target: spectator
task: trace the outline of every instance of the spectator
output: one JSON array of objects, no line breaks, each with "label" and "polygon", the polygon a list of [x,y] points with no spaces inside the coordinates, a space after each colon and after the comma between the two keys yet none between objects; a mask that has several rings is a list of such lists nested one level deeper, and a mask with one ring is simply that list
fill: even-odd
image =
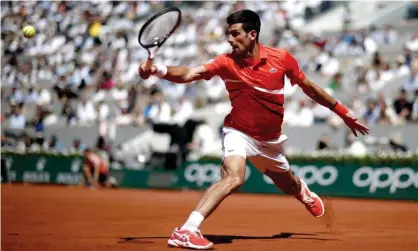
[{"label": "spectator", "polygon": [[390,64],[389,64],[385,62],[384,64],[383,62],[381,76],[383,82],[388,83],[386,82],[390,81],[395,78],[395,74],[392,70]]},{"label": "spectator", "polygon": [[88,100],[85,96],[83,96],[81,101],[78,105],[77,110],[77,117],[79,125],[83,126],[92,125],[94,121],[95,121],[97,116],[96,111],[92,102]]},{"label": "spectator", "polygon": [[47,105],[51,104],[52,98],[51,94],[49,90],[45,88],[42,88],[39,96],[38,103],[40,105]]},{"label": "spectator", "polygon": [[108,118],[110,113],[110,109],[108,105],[103,101],[99,101],[101,102],[98,102],[96,110],[97,114],[97,119],[101,122],[106,121]]},{"label": "spectator", "polygon": [[64,99],[62,98],[67,97],[67,92],[68,88],[67,77],[64,75],[63,75],[59,77],[59,81],[55,84],[54,89],[59,99]]},{"label": "spectator", "polygon": [[412,116],[411,115],[412,120],[417,121],[418,121],[418,90],[416,90],[415,93],[415,99],[413,103]]},{"label": "spectator", "polygon": [[404,84],[404,89],[408,92],[413,92],[417,90],[418,90],[418,64],[416,65],[415,65],[409,78],[408,78]]},{"label": "spectator", "polygon": [[330,142],[329,135],[327,135],[325,134],[320,137],[317,144],[316,150],[330,150],[335,148],[330,144]]},{"label": "spectator", "polygon": [[115,84],[112,78],[112,74],[106,71],[104,71],[102,75],[102,77],[101,81],[102,81],[100,85],[102,89],[107,90],[111,90],[114,86]]},{"label": "spectator", "polygon": [[20,104],[24,102],[24,97],[22,91],[19,89],[18,89],[16,85],[13,85],[10,96],[9,97],[10,102],[17,104]]},{"label": "spectator", "polygon": [[385,98],[382,92],[379,95],[378,101],[380,113],[380,119],[379,123],[381,124],[398,125],[402,123],[399,119],[395,111],[391,105]]},{"label": "spectator", "polygon": [[409,75],[410,73],[410,69],[405,63],[405,57],[401,55],[400,57],[399,55],[396,61],[396,68],[395,73],[396,71],[396,76],[402,76]]},{"label": "spectator", "polygon": [[26,120],[23,114],[22,115],[22,110],[21,106],[15,106],[13,109],[13,111],[10,117],[9,123],[9,127],[12,129],[24,129],[26,124]]},{"label": "spectator", "polygon": [[86,145],[82,144],[80,139],[78,138],[77,138],[73,140],[73,144],[69,151],[69,153],[75,153],[79,154],[83,152],[84,152],[85,148],[86,150]]},{"label": "spectator", "polygon": [[62,152],[63,148],[63,146],[61,142],[60,143],[56,135],[52,134],[54,135],[51,135],[50,140],[45,142],[45,144],[43,146],[44,150],[47,151],[58,152]]},{"label": "spectator", "polygon": [[338,59],[332,54],[334,53],[328,53],[328,58],[322,65],[320,70],[322,75],[327,76],[332,76],[336,74],[340,71],[340,63]]},{"label": "spectator", "polygon": [[383,34],[383,43],[386,44],[395,44],[396,41],[398,36],[396,30],[393,29],[391,25],[386,25]]},{"label": "spectator", "polygon": [[400,118],[405,120],[409,120],[411,115],[412,109],[412,105],[407,99],[407,94],[405,90],[406,89],[401,89],[399,93],[399,97],[394,101],[394,105],[393,103],[396,112],[400,117]]},{"label": "spectator", "polygon": [[35,131],[38,132],[43,132],[44,130],[44,117],[45,115],[40,112],[39,111],[34,122]]},{"label": "spectator", "polygon": [[405,45],[407,52],[408,55],[410,55],[412,51],[418,51],[418,32],[414,33],[411,39],[412,40],[407,41]]},{"label": "spectator", "polygon": [[364,114],[363,117],[364,120],[367,125],[372,125],[377,124],[380,118],[380,110],[376,103],[377,102],[373,100],[369,100],[367,105],[367,109]]},{"label": "spectator", "polygon": [[386,25],[384,30],[376,30],[378,29],[374,26],[372,26],[371,32],[371,36],[375,42],[379,44],[379,45],[384,44],[393,44],[396,42],[397,38],[397,32],[393,29],[391,25]]},{"label": "spectator", "polygon": [[37,104],[39,101],[39,94],[34,86],[30,86],[32,87],[29,87],[27,96],[25,98],[25,103],[33,104]]},{"label": "spectator", "polygon": [[286,114],[287,116],[287,123],[291,126],[295,126],[308,127],[312,125],[314,121],[314,116],[313,109],[312,111],[313,106],[311,101],[307,101],[309,102],[303,100],[299,102],[299,107],[298,111],[294,114],[290,113],[291,114]]},{"label": "spectator", "polygon": [[187,148],[188,148],[190,152],[189,156],[193,156],[195,160],[197,160],[202,157],[206,155],[209,155],[213,150],[213,145],[215,141],[215,137],[213,129],[211,128],[205,119],[200,119],[202,120],[197,120],[198,124],[197,127],[193,133],[192,131],[192,140],[188,140]]},{"label": "spectator", "polygon": [[162,92],[159,90],[154,90],[151,94],[151,103],[148,108],[148,110],[146,116],[149,119],[154,123],[165,123],[170,121],[171,115],[171,109],[168,103],[164,100],[164,96]]},{"label": "spectator", "polygon": [[181,97],[179,101],[174,107],[174,115],[173,113],[172,119],[173,123],[183,124],[187,119],[189,119],[192,114],[194,110],[193,104],[192,103],[189,99],[185,97]]},{"label": "spectator", "polygon": [[342,89],[342,73],[338,72],[332,78],[328,87],[335,92],[336,91],[341,91]]},{"label": "spectator", "polygon": [[72,109],[71,101],[68,99],[67,99],[63,107],[61,114],[62,115],[66,117],[67,124],[68,126],[72,126],[76,125],[77,121],[76,115],[73,108]]}]

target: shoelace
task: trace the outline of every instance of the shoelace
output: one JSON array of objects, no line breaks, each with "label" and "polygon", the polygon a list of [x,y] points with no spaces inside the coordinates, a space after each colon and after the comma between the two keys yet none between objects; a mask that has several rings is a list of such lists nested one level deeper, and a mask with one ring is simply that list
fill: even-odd
[{"label": "shoelace", "polygon": [[203,236],[200,231],[201,230],[196,230],[195,232],[199,237],[203,238]]}]

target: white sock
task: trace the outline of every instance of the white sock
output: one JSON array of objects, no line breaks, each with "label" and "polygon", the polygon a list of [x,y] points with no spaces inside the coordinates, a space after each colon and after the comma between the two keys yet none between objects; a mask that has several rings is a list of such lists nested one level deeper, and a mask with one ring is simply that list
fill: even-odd
[{"label": "white sock", "polygon": [[198,212],[197,211],[193,211],[185,223],[181,228],[182,229],[186,229],[191,231],[195,231],[199,229],[200,226],[204,219],[204,216]]}]

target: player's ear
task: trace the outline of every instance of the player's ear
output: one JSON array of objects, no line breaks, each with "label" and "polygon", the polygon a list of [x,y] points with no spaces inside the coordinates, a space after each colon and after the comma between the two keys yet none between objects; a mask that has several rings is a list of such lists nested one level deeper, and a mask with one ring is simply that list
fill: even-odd
[{"label": "player's ear", "polygon": [[253,30],[248,33],[251,40],[251,41],[255,41],[257,36],[257,32],[254,30]]}]

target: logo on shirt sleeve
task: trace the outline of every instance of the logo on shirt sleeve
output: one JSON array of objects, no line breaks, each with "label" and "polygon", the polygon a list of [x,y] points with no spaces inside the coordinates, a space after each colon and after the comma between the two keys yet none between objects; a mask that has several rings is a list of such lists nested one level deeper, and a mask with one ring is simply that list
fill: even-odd
[{"label": "logo on shirt sleeve", "polygon": [[273,67],[273,68],[270,69],[270,73],[273,73],[277,72],[277,69]]}]

